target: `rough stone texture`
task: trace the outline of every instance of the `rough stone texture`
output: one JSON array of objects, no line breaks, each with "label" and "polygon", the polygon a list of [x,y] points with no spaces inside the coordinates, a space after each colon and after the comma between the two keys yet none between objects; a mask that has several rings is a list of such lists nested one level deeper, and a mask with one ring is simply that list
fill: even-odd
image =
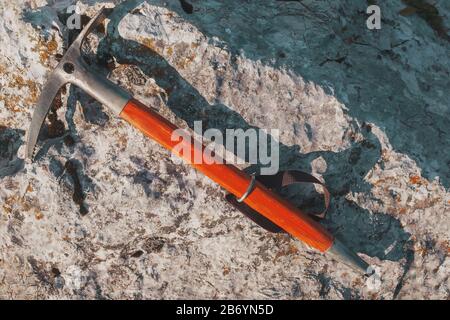
[{"label": "rough stone texture", "polygon": [[[365,1],[192,1],[193,14],[186,13],[177,1],[77,2],[88,16],[104,5],[116,7],[106,28],[108,37],[90,37],[85,49],[90,61],[103,65],[112,56],[116,62],[109,76],[178,125],[191,129],[195,120],[203,120],[205,128],[280,128],[281,167],[312,172],[328,183],[334,199],[325,224],[348,245],[365,256],[378,269],[382,277],[379,285],[367,283],[363,277],[285,235],[271,235],[241,216],[222,200],[224,191],[186,165],[176,165],[169,153],[144,137],[75,88],[70,88],[52,110],[35,164],[22,160],[24,136],[43,83],[73,33],[66,30],[64,9],[74,1],[0,1],[0,298],[128,298],[242,298],[333,299],[449,298],[449,210],[450,158],[449,111],[450,65],[448,40],[424,14],[399,15],[409,1],[379,1],[384,19],[381,31],[369,31],[365,25]],[[448,25],[450,2],[443,0],[433,4]]]}]

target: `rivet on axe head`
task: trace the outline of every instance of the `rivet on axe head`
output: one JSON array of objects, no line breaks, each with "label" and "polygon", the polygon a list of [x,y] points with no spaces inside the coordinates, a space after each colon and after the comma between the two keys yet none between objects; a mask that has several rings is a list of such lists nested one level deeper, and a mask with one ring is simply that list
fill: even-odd
[{"label": "rivet on axe head", "polygon": [[[172,137],[174,132],[180,129],[153,110],[136,100],[126,91],[107,79],[92,72],[83,59],[81,53],[81,46],[87,35],[105,19],[106,9],[102,9],[86,26],[68,49],[55,69],[44,87],[33,116],[27,139],[26,156],[32,160],[37,142],[40,130],[51,107],[52,103],[60,88],[69,83],[78,87],[102,104],[110,108],[115,114],[128,122],[147,136],[185,160],[191,164],[191,152],[184,153],[178,148],[179,140],[174,141]],[[271,221],[283,230],[321,252],[326,252],[355,269],[364,273],[369,273],[369,265],[355,253],[347,248],[344,244],[335,238],[319,223],[288,202],[243,171],[232,165],[217,161],[211,164],[206,162],[192,165],[198,170],[217,183],[252,209]],[[205,146],[195,141],[191,141],[189,147],[193,154],[198,153],[203,154]]]}]

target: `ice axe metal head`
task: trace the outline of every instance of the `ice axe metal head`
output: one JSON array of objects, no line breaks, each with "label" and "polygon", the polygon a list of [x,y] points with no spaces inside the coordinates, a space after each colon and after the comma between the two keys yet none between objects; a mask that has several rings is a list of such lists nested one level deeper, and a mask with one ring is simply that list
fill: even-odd
[{"label": "ice axe metal head", "polygon": [[81,48],[83,43],[86,38],[97,26],[103,22],[106,17],[108,9],[102,8],[90,21],[70,46],[55,69],[51,74],[47,82],[43,88],[35,110],[27,137],[26,156],[31,159],[33,158],[40,131],[45,119],[51,108],[53,101],[62,87],[69,83],[75,85],[80,88],[99,102],[111,108],[116,114],[120,113],[131,97],[126,91],[105,78],[101,77],[89,70],[89,67],[82,57],[82,52]]}]

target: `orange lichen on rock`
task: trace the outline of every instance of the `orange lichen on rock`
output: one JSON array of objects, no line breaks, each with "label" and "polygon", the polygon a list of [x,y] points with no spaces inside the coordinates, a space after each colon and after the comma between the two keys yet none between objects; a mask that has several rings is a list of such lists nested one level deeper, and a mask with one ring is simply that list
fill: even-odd
[{"label": "orange lichen on rock", "polygon": [[164,46],[163,42],[160,40],[155,41],[154,39],[148,38],[140,38],[139,41],[140,42],[146,47],[155,52],[161,55],[163,54]]},{"label": "orange lichen on rock", "polygon": [[182,57],[176,64],[178,68],[185,69],[189,64],[193,62],[196,56],[196,54],[195,53],[191,53],[191,54],[185,57]]},{"label": "orange lichen on rock", "polygon": [[35,215],[36,220],[40,220],[43,219],[44,215],[40,212],[36,212]]},{"label": "orange lichen on rock", "polygon": [[447,255],[450,254],[450,241],[443,241],[440,245],[440,247]]},{"label": "orange lichen on rock", "polygon": [[[12,78],[7,88],[20,90],[24,88],[28,88],[28,94],[16,94],[6,93],[0,94],[0,100],[4,102],[5,108],[15,113],[24,111],[22,107],[21,109],[21,104],[32,105],[36,103],[39,97],[39,88],[37,84],[33,81],[28,79],[24,79],[21,75],[13,74],[9,77]],[[1,75],[6,70],[0,70]]]},{"label": "orange lichen on rock", "polygon": [[18,203],[20,199],[19,195],[12,195],[14,196],[7,197],[4,202],[3,206],[2,206],[4,211],[8,214],[11,214],[14,209],[16,204]]},{"label": "orange lichen on rock", "polygon": [[224,276],[229,274],[230,272],[230,268],[228,267],[224,267],[223,270],[223,274]]},{"label": "orange lichen on rock", "polygon": [[25,87],[28,88],[29,94],[29,96],[23,101],[27,104],[32,104],[36,103],[39,97],[39,89],[37,83],[29,79],[25,80],[21,75],[13,75],[13,79],[11,83],[11,87],[15,87],[16,88],[21,89]]},{"label": "orange lichen on rock", "polygon": [[412,175],[414,176],[410,176],[409,180],[411,184],[417,185],[421,185],[424,184],[424,183],[421,177],[417,175]]},{"label": "orange lichen on rock", "polygon": [[155,43],[156,42],[152,39],[148,38],[143,38],[141,41],[145,46],[153,50],[156,50]]},{"label": "orange lichen on rock", "polygon": [[4,95],[0,95],[0,101],[4,101],[5,107],[9,110],[13,112],[20,112],[21,110],[22,109],[18,108],[19,102],[20,104],[21,97],[17,96],[18,95],[5,94]]},{"label": "orange lichen on rock", "polygon": [[34,191],[34,190],[31,184],[28,184],[26,191],[26,193],[29,193]]},{"label": "orange lichen on rock", "polygon": [[4,199],[3,204],[0,208],[0,212],[4,211],[3,212],[9,215],[15,212],[21,212],[21,213],[30,211],[35,212],[40,212],[38,208],[31,199],[25,196],[27,194],[21,195],[17,193]]},{"label": "orange lichen on rock", "polygon": [[54,34],[51,39],[48,41],[44,41],[40,39],[37,40],[37,44],[33,51],[39,53],[40,61],[43,65],[47,65],[49,61],[51,56],[55,55],[58,49],[58,43],[56,40]]}]

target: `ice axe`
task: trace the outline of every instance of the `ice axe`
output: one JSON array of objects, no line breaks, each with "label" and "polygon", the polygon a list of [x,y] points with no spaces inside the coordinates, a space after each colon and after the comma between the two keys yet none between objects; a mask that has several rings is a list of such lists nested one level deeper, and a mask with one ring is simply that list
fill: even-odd
[{"label": "ice axe", "polygon": [[[187,142],[192,154],[185,154],[178,152],[179,148],[175,148],[179,141],[172,141],[172,133],[179,128],[164,118],[155,111],[136,100],[126,91],[114,83],[92,71],[82,57],[81,46],[87,35],[106,18],[106,10],[102,9],[84,28],[68,49],[58,65],[52,73],[43,89],[32,119],[31,126],[28,132],[26,153],[28,158],[33,159],[36,145],[41,128],[56,96],[62,87],[69,83],[78,87],[102,104],[110,108],[113,113],[138,129],[144,134],[189,163],[196,151],[203,155],[204,146],[193,141]],[[365,274],[369,274],[369,265],[355,253],[349,249],[329,232],[318,222],[297,208],[293,204],[279,196],[275,191],[265,185],[262,181],[230,164],[211,161],[205,161],[199,164],[192,164],[196,169],[204,174],[224,188],[236,199],[235,203],[242,203],[249,209],[274,225],[321,252],[330,254],[336,259]],[[276,176],[282,186],[296,175],[291,173]]]}]

